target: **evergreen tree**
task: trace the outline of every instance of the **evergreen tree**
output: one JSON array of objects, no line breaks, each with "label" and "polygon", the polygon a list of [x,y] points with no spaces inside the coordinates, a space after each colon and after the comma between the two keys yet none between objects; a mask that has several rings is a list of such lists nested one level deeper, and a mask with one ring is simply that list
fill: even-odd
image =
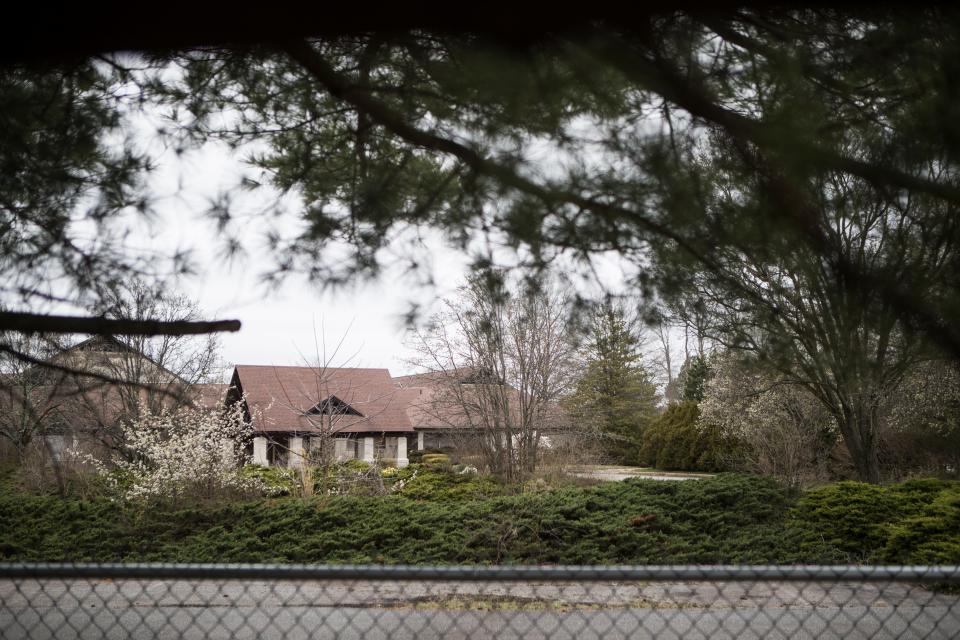
[{"label": "evergreen tree", "polygon": [[585,370],[568,402],[568,408],[577,419],[596,427],[603,437],[605,448],[610,457],[622,463],[635,463],[644,429],[656,416],[657,392],[650,375],[641,362],[640,341],[629,325],[622,310],[606,303],[598,309],[591,322]]},{"label": "evergreen tree", "polygon": [[681,387],[681,401],[698,403],[703,399],[705,386],[706,382],[710,376],[710,368],[707,359],[702,355],[698,355],[690,358],[685,362],[678,377]]},{"label": "evergreen tree", "polygon": [[725,470],[738,446],[732,438],[726,437],[715,424],[700,424],[700,410],[696,402],[684,401],[670,406],[651,423],[644,433],[639,455],[641,463],[663,470],[697,471],[712,472]]}]

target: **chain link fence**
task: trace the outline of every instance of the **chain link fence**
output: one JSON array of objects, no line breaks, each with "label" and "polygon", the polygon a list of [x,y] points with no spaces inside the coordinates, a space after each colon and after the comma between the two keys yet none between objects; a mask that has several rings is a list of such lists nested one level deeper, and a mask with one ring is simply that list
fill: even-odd
[{"label": "chain link fence", "polygon": [[390,639],[467,638],[577,639],[656,638],[696,639],[805,638],[881,639],[886,638],[951,639],[960,637],[960,567],[736,567],[714,566],[578,567],[459,567],[200,565],[0,565],[0,637],[5,639],[136,638],[248,638],[253,639],[336,638]]}]

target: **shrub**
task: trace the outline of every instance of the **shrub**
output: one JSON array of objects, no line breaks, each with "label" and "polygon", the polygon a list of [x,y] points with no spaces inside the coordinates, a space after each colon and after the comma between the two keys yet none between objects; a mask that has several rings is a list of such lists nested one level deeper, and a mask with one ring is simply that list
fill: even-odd
[{"label": "shrub", "polygon": [[[123,442],[127,456],[116,456],[111,465],[131,480],[128,484],[114,484],[115,496],[126,500],[197,498],[205,499],[262,494],[265,488],[256,478],[242,475],[240,468],[245,460],[241,443],[252,434],[250,425],[245,421],[242,406],[238,403],[227,411],[218,413],[192,407],[182,407],[153,413],[144,404],[139,417],[123,425]],[[114,470],[91,459],[107,479],[111,479]]]},{"label": "shrub", "polygon": [[[960,491],[956,482],[920,481],[884,488],[848,483],[799,496],[767,478],[726,473],[699,481],[671,482],[635,479],[585,488],[568,488],[511,495],[490,476],[462,475],[409,466],[397,472],[409,485],[393,495],[371,496],[343,495],[195,504],[181,509],[162,502],[155,509],[139,510],[104,499],[76,500],[17,492],[0,492],[0,561],[59,561],[478,563],[653,564],[672,563],[814,563],[847,562],[853,557],[873,562],[957,562]],[[844,502],[852,504],[856,514],[852,522],[841,522]]]},{"label": "shrub", "polygon": [[887,537],[883,548],[879,555],[886,562],[909,564],[960,564],[960,501],[960,491],[955,486],[952,490],[940,492],[920,513],[904,518],[901,522],[886,523],[884,527]]},{"label": "shrub", "polygon": [[639,455],[641,463],[665,470],[708,471],[720,471],[726,469],[725,460],[730,454],[731,446],[718,430],[710,425],[698,425],[699,411],[697,405],[691,401],[669,406],[646,430],[643,437]]},{"label": "shrub", "polygon": [[349,472],[368,472],[372,467],[370,463],[363,460],[355,459],[350,459],[344,461],[338,462],[335,466],[340,469]]},{"label": "shrub", "polygon": [[442,448],[428,448],[421,450],[417,450],[411,451],[408,455],[408,459],[410,463],[421,463],[423,456],[434,454],[445,454],[452,457],[459,453],[454,447],[444,447]]},{"label": "shrub", "polygon": [[478,474],[478,469],[474,466],[461,463],[452,466],[451,470],[455,473],[460,474]]},{"label": "shrub", "polygon": [[439,453],[437,454],[426,454],[422,456],[421,461],[423,465],[437,468],[450,467],[451,463],[450,455]]},{"label": "shrub", "polygon": [[505,492],[505,487],[492,476],[472,473],[458,473],[433,468],[423,465],[411,475],[404,479],[404,484],[397,494],[414,500],[454,502],[481,500],[501,495]]},{"label": "shrub", "polygon": [[411,464],[417,464],[422,462],[422,457],[429,454],[434,453],[443,453],[438,449],[431,449],[427,449],[419,450],[413,450],[408,453],[408,459]]},{"label": "shrub", "polygon": [[366,461],[351,459],[330,466],[324,469],[314,469],[314,478],[315,493],[329,495],[381,495],[386,493],[381,470]]},{"label": "shrub", "polygon": [[789,525],[801,532],[800,545],[829,544],[856,561],[907,563],[955,563],[960,561],[960,482],[925,479],[884,487],[857,482],[846,481],[812,490],[804,494],[790,514]]},{"label": "shrub", "polygon": [[295,494],[299,485],[298,472],[293,469],[282,467],[267,467],[252,465],[245,465],[241,471],[241,477],[257,479],[265,489],[266,494],[272,496],[289,496]]},{"label": "shrub", "polygon": [[[0,560],[239,562],[526,563],[684,563],[779,562],[794,559],[783,535],[783,522],[792,497],[766,479],[727,475],[707,480],[673,483],[644,480],[503,496],[504,488],[491,477],[436,472],[419,468],[406,496],[331,496],[198,504],[189,508],[164,507],[136,513],[103,499],[89,502],[23,494],[0,496]],[[803,560],[819,562],[824,558],[811,554]]]},{"label": "shrub", "polygon": [[707,383],[699,406],[701,430],[705,432],[718,431],[720,437],[736,443],[734,459],[729,460],[738,470],[772,476],[788,487],[797,488],[816,484],[828,476],[825,460],[838,439],[835,419],[821,402],[809,390],[756,363],[728,352],[714,359],[712,377]]}]

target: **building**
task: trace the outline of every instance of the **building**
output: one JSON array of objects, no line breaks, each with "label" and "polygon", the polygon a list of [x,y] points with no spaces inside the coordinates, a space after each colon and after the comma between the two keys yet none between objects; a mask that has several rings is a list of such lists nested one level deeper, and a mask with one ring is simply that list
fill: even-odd
[{"label": "building", "polygon": [[255,432],[251,453],[254,464],[298,466],[308,457],[327,456],[337,460],[358,459],[371,462],[377,459],[399,466],[407,466],[409,446],[415,435],[407,410],[416,391],[399,388],[387,369],[365,368],[321,368],[290,366],[237,365],[234,370],[226,402],[243,402],[245,414]]},{"label": "building", "polygon": [[[247,450],[252,463],[267,466],[299,466],[306,462],[361,460],[399,466],[408,465],[410,451],[453,447],[464,453],[480,451],[490,438],[504,439],[513,435],[500,414],[489,415],[479,406],[477,390],[490,383],[466,369],[451,372],[392,377],[386,368],[321,368],[298,366],[236,365],[229,384],[191,384],[119,339],[96,336],[54,354],[47,361],[51,366],[27,371],[17,379],[24,389],[0,385],[0,404],[8,426],[0,416],[0,427],[12,432],[33,414],[44,416],[26,435],[38,438],[55,460],[63,450],[79,446],[97,457],[106,456],[122,435],[120,424],[137,416],[145,405],[153,412],[185,403],[215,411],[227,404],[240,402],[254,434]],[[518,391],[507,385],[509,410],[513,414],[522,406]]]},{"label": "building", "polygon": [[[458,371],[458,375],[433,373],[394,377],[384,368],[320,368],[297,366],[236,365],[230,382],[227,402],[243,402],[245,416],[255,431],[250,452],[252,463],[267,466],[300,466],[305,459],[340,461],[354,459],[404,466],[409,462],[408,451],[456,447],[464,451],[478,450],[484,437],[507,437],[506,431],[496,434],[484,420],[478,420],[470,401],[464,404],[477,380],[469,370]],[[512,412],[519,411],[518,392],[508,386]],[[466,396],[450,391],[459,388]]]},{"label": "building", "polygon": [[59,459],[64,450],[78,448],[97,457],[107,457],[120,436],[119,424],[137,415],[144,405],[155,411],[183,404],[199,405],[212,410],[221,405],[227,384],[191,384],[122,340],[107,336],[95,336],[54,352],[38,363],[4,375],[0,383],[0,428],[5,436],[3,443],[17,451],[0,450],[0,457],[6,459],[16,455],[20,460],[31,447],[50,460]]}]

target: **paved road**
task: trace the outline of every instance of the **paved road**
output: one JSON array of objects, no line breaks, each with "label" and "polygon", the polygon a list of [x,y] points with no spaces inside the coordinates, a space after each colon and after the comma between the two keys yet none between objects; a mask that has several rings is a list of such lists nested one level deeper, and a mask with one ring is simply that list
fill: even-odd
[{"label": "paved road", "polygon": [[951,639],[960,637],[960,597],[940,595],[905,585],[826,585],[783,583],[518,584],[342,582],[317,583],[148,581],[0,582],[0,639],[229,638],[246,639],[337,638],[397,639],[474,638],[575,639],[660,638],[695,639],[806,638],[869,639],[906,638]]},{"label": "paved road", "polygon": [[580,467],[574,470],[573,475],[607,481],[620,481],[630,478],[635,478],[666,481],[677,481],[694,480],[711,477],[711,474],[648,471],[637,467],[595,465]]}]

